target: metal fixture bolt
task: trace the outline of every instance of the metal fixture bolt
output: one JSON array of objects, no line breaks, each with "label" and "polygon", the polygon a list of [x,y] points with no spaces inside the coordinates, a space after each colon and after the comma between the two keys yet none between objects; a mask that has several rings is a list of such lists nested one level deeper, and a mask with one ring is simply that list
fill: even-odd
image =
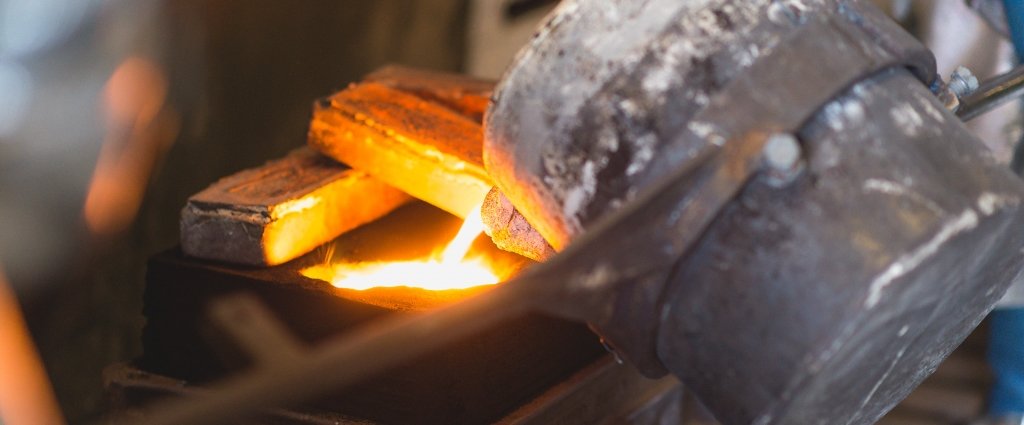
[{"label": "metal fixture bolt", "polygon": [[962,98],[976,90],[979,86],[979,81],[975,75],[967,68],[963,66],[958,66],[951,75],[947,88],[959,98]]},{"label": "metal fixture bolt", "polygon": [[958,66],[951,75],[948,83],[941,87],[938,93],[939,99],[948,110],[955,113],[960,109],[961,103],[961,99],[969,95],[979,88],[979,82],[976,76],[967,68],[963,66]]},{"label": "metal fixture bolt", "polygon": [[763,150],[763,158],[768,170],[768,183],[775,187],[783,187],[793,181],[803,170],[802,149],[798,140],[790,133],[778,133],[770,136],[767,140]]}]

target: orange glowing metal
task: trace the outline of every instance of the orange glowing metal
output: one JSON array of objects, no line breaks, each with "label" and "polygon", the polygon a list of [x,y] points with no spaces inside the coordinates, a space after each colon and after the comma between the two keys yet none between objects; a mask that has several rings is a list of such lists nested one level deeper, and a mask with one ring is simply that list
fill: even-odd
[{"label": "orange glowing metal", "polygon": [[478,206],[469,213],[457,234],[444,250],[441,256],[442,263],[447,264],[460,262],[467,254],[473,241],[483,232],[484,228],[481,215],[481,207]]},{"label": "orange glowing metal", "polygon": [[390,287],[405,286],[433,290],[463,289],[478,286],[495,284],[503,280],[490,264],[483,258],[467,258],[472,243],[483,231],[483,225],[478,206],[466,219],[458,233],[440,254],[427,259],[407,261],[382,262],[339,263],[308,268],[301,272],[306,276],[331,282],[335,287],[359,290],[364,290],[376,287]]}]

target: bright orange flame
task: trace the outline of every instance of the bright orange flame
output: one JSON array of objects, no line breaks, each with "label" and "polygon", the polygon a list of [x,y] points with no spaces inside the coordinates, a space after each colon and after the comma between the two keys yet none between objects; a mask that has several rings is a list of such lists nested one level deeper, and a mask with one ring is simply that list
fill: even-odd
[{"label": "bright orange flame", "polygon": [[469,213],[459,231],[443,252],[441,256],[442,263],[449,264],[460,262],[467,254],[473,242],[484,230],[484,226],[481,215],[481,208],[479,205]]},{"label": "bright orange flame", "polygon": [[499,283],[502,279],[483,258],[465,258],[473,242],[483,231],[483,224],[478,206],[466,219],[458,233],[440,254],[428,259],[407,261],[382,262],[342,263],[312,267],[301,271],[306,276],[331,282],[335,287],[359,290],[364,290],[376,287],[389,287],[406,286],[432,290],[464,289],[472,287]]}]

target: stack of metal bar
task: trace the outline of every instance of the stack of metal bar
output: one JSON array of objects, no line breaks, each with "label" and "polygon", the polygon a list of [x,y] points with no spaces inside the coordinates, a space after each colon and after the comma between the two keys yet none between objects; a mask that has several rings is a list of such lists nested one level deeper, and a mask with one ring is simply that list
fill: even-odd
[{"label": "stack of metal bar", "polygon": [[494,83],[460,76],[388,66],[367,76],[365,80],[315,103],[309,136],[310,147],[299,148],[287,157],[225,178],[191,198],[182,213],[181,230],[183,252],[191,256],[247,265],[276,265],[289,261],[352,229],[387,214],[410,200],[408,194],[462,218],[486,200],[483,212],[487,230],[499,247],[541,261],[555,252],[492,185],[483,164],[481,119]]}]

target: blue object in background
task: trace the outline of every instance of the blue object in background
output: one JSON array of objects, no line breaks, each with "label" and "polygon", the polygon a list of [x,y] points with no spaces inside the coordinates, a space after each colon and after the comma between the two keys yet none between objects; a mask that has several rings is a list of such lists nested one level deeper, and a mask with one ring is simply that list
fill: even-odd
[{"label": "blue object in background", "polygon": [[[1019,414],[1024,414],[1024,306],[1009,308],[997,309],[990,316],[990,330],[988,359],[996,380],[989,401],[989,412],[991,416],[996,417]],[[1003,0],[1011,38],[1019,59],[1024,57],[1024,0]]]},{"label": "blue object in background", "polygon": [[990,331],[988,359],[995,376],[995,381],[989,401],[989,414],[996,417],[1024,413],[1024,308],[996,309],[990,316]]},{"label": "blue object in background", "polygon": [[1011,37],[1014,46],[1017,53],[1018,58],[1024,57],[1024,0],[1003,0],[1004,8]]}]

